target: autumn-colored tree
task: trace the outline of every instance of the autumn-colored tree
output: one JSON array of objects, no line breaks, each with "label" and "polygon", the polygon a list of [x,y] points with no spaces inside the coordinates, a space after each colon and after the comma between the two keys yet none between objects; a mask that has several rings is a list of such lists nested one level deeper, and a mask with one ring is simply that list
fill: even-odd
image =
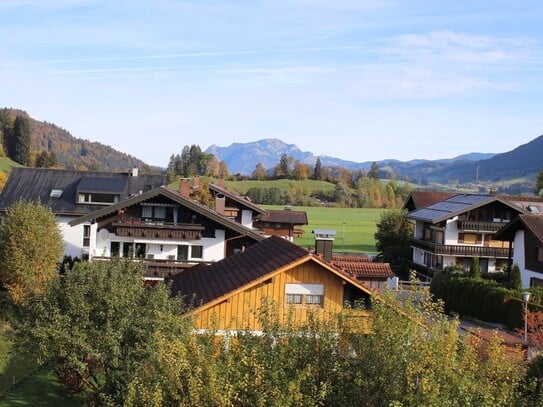
[{"label": "autumn-colored tree", "polygon": [[265,168],[261,162],[259,162],[255,167],[255,168],[252,174],[252,178],[256,180],[264,180],[266,177],[266,172]]},{"label": "autumn-colored tree", "polygon": [[224,160],[222,160],[219,162],[219,166],[218,177],[221,179],[227,179],[229,176],[229,172],[227,164]]},{"label": "autumn-colored tree", "polygon": [[0,171],[0,191],[2,190],[5,185],[5,184],[7,181],[8,176],[6,172]]},{"label": "autumn-colored tree", "polygon": [[298,160],[296,160],[294,164],[294,166],[293,175],[296,180],[305,180],[309,178],[311,170],[309,166],[305,164]]},{"label": "autumn-colored tree", "polygon": [[28,202],[18,201],[7,210],[7,218],[0,226],[0,281],[7,290],[13,302],[22,304],[30,295],[43,293],[48,283],[56,277],[56,270],[63,253],[62,236],[55,218],[50,209],[37,202]]},{"label": "autumn-colored tree", "polygon": [[536,178],[536,183],[534,189],[534,194],[537,196],[542,196],[543,194],[543,170],[541,170],[538,174]]},{"label": "autumn-colored tree", "polygon": [[183,342],[190,331],[189,319],[180,316],[181,306],[178,300],[170,298],[167,287],[162,282],[152,287],[145,287],[142,278],[143,269],[141,263],[118,260],[108,262],[79,262],[61,279],[55,279],[40,296],[18,308],[14,324],[20,335],[23,348],[41,364],[47,364],[56,374],[60,382],[73,391],[87,396],[87,405],[104,406],[121,406],[127,394],[128,385],[138,371],[150,368],[149,361],[154,359],[154,353],[158,351],[158,337],[177,338]]}]

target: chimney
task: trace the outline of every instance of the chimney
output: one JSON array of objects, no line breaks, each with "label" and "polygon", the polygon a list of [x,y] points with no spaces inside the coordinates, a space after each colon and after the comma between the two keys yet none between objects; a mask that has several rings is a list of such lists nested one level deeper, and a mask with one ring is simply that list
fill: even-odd
[{"label": "chimney", "polygon": [[215,212],[216,212],[221,215],[224,215],[225,213],[225,197],[224,195],[219,193],[219,194],[216,195],[215,200]]},{"label": "chimney", "polygon": [[332,258],[333,246],[334,237],[336,234],[335,230],[316,229],[311,232],[315,235],[315,254],[322,256],[323,259],[328,262],[331,262]]},{"label": "chimney", "polygon": [[190,198],[190,180],[187,178],[181,178],[180,181],[179,188],[179,192],[181,196],[188,198]]},{"label": "chimney", "polygon": [[132,174],[131,172],[132,177],[138,177],[138,167],[133,167],[132,170]]}]

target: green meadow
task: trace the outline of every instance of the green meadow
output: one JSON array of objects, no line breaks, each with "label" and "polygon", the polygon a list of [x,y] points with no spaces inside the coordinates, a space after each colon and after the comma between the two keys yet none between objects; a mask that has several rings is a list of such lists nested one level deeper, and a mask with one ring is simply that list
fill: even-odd
[{"label": "green meadow", "polygon": [[[305,248],[314,247],[314,236],[311,230],[318,229],[331,229],[336,231],[336,235],[334,245],[334,252],[357,253],[376,253],[374,235],[376,231],[376,225],[385,209],[361,208],[339,208],[317,207],[292,207],[293,210],[306,211],[309,224],[302,227],[304,231],[304,236],[294,241],[297,244]],[[263,205],[263,207],[270,209],[283,209],[283,206],[269,206]]]},{"label": "green meadow", "polygon": [[7,157],[0,157],[0,171],[8,173],[10,172],[12,167],[17,167],[21,166]]}]

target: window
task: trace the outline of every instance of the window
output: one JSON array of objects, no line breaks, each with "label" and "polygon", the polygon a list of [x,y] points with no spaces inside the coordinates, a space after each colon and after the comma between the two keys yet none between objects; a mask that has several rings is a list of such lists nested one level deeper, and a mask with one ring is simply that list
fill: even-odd
[{"label": "window", "polygon": [[152,218],[153,216],[153,208],[149,206],[143,206],[142,209],[142,218]]},{"label": "window", "polygon": [[203,257],[203,246],[191,246],[191,258],[198,259],[204,258]]},{"label": "window", "polygon": [[189,260],[188,259],[188,247],[190,246],[184,245],[179,245],[177,249],[177,259],[183,261]]},{"label": "window", "polygon": [[55,198],[60,198],[63,192],[63,190],[61,189],[52,189],[50,193],[50,197]]},{"label": "window", "polygon": [[537,261],[542,262],[543,262],[543,248],[539,247],[537,250]]},{"label": "window", "polygon": [[110,255],[111,257],[115,256],[119,257],[120,255],[120,242],[111,242],[110,247]]},{"label": "window", "polygon": [[119,195],[102,193],[78,193],[78,203],[93,204],[113,204],[119,201]]},{"label": "window", "polygon": [[90,245],[90,239],[91,225],[83,225],[83,247],[89,247]]},{"label": "window", "polygon": [[296,305],[301,305],[302,303],[302,295],[300,294],[287,294],[286,297],[287,304]]},{"label": "window", "polygon": [[323,304],[324,284],[311,284],[287,283],[285,286],[285,290],[286,304],[289,305],[314,306],[321,307]]},{"label": "window", "polygon": [[154,210],[154,218],[159,219],[165,219],[166,215],[166,208],[164,207],[155,207]]}]

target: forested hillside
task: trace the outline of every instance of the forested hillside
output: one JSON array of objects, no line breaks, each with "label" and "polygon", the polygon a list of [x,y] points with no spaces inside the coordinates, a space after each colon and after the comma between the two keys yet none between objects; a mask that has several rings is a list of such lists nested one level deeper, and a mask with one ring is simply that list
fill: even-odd
[{"label": "forested hillside", "polygon": [[38,121],[30,117],[25,111],[3,107],[0,111],[0,138],[2,149],[0,154],[5,155],[22,165],[44,167],[72,168],[88,170],[125,171],[135,166],[146,172],[150,171],[157,172],[159,168],[153,168],[135,157],[118,151],[109,146],[96,142],[80,139],[73,136],[66,130],[52,123]]}]

